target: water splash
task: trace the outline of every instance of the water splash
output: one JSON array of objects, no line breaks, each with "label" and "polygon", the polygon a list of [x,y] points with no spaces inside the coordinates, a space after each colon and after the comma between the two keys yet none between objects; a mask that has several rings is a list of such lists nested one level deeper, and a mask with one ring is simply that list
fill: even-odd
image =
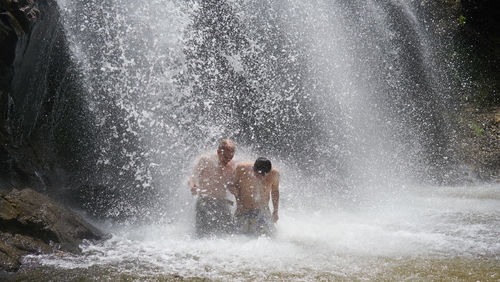
[{"label": "water splash", "polygon": [[363,197],[368,190],[414,182],[433,181],[447,165],[449,137],[445,106],[451,85],[440,62],[439,43],[425,17],[426,7],[413,1],[368,1],[360,3],[348,1],[214,1],[151,1],[141,4],[129,0],[84,2],[67,0],[61,1],[67,33],[75,58],[81,65],[87,81],[89,103],[95,115],[95,125],[99,132],[98,172],[92,181],[102,188],[92,190],[98,199],[101,191],[112,191],[110,198],[113,214],[133,215],[143,211],[175,211],[187,198],[183,187],[194,158],[203,151],[214,147],[219,138],[233,138],[253,159],[258,154],[270,155],[299,180],[305,176],[315,193],[327,195],[340,190],[347,192],[345,200]]},{"label": "water splash", "polygon": [[498,278],[500,246],[498,240],[500,191],[498,186],[452,187],[437,189],[433,187],[412,187],[408,193],[401,193],[394,197],[385,199],[384,204],[375,199],[360,208],[350,210],[343,207],[322,206],[320,202],[315,208],[284,206],[275,238],[251,238],[236,235],[224,237],[199,239],[194,237],[193,225],[187,221],[179,221],[173,224],[167,224],[112,228],[113,238],[97,244],[84,243],[82,255],[63,254],[28,257],[27,261],[36,262],[49,269],[55,268],[71,277],[88,277],[86,271],[92,268],[92,277],[99,279],[110,276],[135,277],[140,280],[155,279],[170,275],[176,275],[186,278],[193,277],[220,280],[324,280],[379,280],[403,279],[411,277],[426,277],[430,279],[466,279],[471,277],[485,279]]}]

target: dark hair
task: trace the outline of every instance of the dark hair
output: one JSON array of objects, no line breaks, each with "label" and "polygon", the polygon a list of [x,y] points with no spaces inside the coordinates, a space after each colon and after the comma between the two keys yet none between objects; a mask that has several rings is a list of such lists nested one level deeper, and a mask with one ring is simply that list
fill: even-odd
[{"label": "dark hair", "polygon": [[253,167],[256,172],[260,174],[264,175],[270,172],[271,170],[272,165],[270,160],[264,157],[259,157],[255,162]]}]

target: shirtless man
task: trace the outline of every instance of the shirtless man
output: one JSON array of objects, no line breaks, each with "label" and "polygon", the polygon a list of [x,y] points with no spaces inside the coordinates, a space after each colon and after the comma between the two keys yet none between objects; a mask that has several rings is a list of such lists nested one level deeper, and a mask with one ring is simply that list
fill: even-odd
[{"label": "shirtless man", "polygon": [[[235,180],[235,194],[237,202],[236,221],[236,225],[240,232],[250,235],[272,235],[275,229],[273,222],[277,222],[278,218],[279,192],[279,171],[271,166],[271,162],[266,158],[260,157],[253,163],[242,163],[237,165]],[[269,202],[270,196],[272,197],[273,211],[272,216],[269,208]]]},{"label": "shirtless man", "polygon": [[233,223],[229,205],[233,203],[226,199],[226,191],[228,190],[234,193],[234,187],[233,183],[234,175],[234,162],[233,158],[235,150],[234,143],[228,139],[223,139],[219,145],[216,154],[208,155],[202,155],[195,167],[193,174],[189,180],[192,195],[198,195],[196,206],[196,232],[199,237],[232,231]]}]

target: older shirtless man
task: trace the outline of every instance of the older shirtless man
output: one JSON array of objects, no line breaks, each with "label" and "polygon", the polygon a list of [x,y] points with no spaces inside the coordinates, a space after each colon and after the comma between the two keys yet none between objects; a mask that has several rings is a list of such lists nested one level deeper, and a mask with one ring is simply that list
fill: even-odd
[{"label": "older shirtless man", "polygon": [[233,158],[235,150],[234,143],[228,139],[223,139],[219,145],[216,154],[208,155],[202,155],[195,167],[193,174],[189,180],[192,195],[198,195],[196,206],[196,231],[198,236],[203,236],[232,231],[233,223],[230,207],[231,201],[226,199],[226,190],[233,192],[234,186],[234,163]]},{"label": "older shirtless man", "polygon": [[[244,234],[251,235],[271,235],[274,231],[274,222],[278,221],[279,191],[279,171],[272,167],[270,160],[266,158],[260,157],[253,163],[242,163],[237,166],[235,180],[235,194],[237,201],[237,210],[235,215],[237,228]],[[269,202],[270,196],[272,197],[273,211],[272,216],[269,208]]]}]

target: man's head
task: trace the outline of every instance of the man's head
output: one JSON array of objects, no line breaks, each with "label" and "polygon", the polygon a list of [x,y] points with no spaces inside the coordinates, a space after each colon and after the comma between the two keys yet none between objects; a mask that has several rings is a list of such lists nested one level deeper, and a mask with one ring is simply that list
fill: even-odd
[{"label": "man's head", "polygon": [[222,165],[226,165],[227,164],[231,161],[234,156],[235,150],[235,146],[232,140],[228,139],[222,139],[220,143],[217,150],[217,154],[219,159],[219,161]]},{"label": "man's head", "polygon": [[264,175],[270,172],[271,171],[272,165],[270,160],[264,157],[259,157],[255,162],[253,167],[255,172],[260,173],[258,174]]}]

